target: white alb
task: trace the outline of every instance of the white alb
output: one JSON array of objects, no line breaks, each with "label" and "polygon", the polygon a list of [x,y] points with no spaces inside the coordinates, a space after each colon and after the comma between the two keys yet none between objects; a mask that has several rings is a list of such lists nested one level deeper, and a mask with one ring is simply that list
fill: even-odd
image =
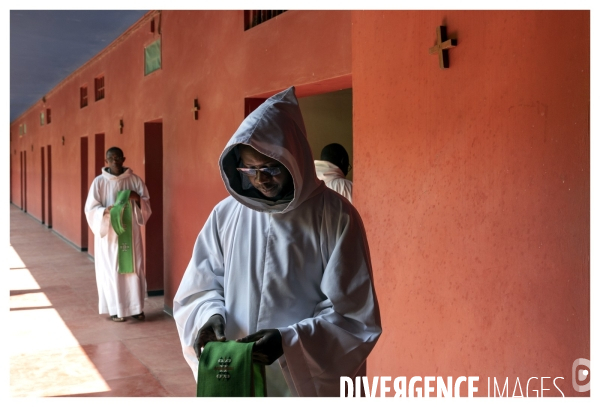
[{"label": "white alb", "polygon": [[[143,181],[128,168],[119,176],[112,175],[104,167],[101,174],[95,178],[90,188],[84,210],[89,225],[94,234],[94,253],[96,276],[99,300],[99,313],[124,317],[140,314],[143,310],[144,300],[146,296],[146,282],[144,266],[144,257],[140,225],[145,225],[151,214],[148,191]],[[110,214],[104,214],[104,210],[115,203],[117,193],[122,190],[133,190],[140,196],[140,206],[132,203],[132,223],[134,254],[134,273],[124,274],[118,274],[118,237],[113,228],[110,221]]]}]

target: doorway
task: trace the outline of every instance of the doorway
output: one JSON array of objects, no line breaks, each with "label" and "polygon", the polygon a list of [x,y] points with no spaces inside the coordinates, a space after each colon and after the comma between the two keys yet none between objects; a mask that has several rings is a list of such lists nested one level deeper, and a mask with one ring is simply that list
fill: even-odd
[{"label": "doorway", "polygon": [[45,224],[45,216],[46,212],[45,207],[46,200],[45,187],[45,148],[41,146],[41,218],[42,224]]},{"label": "doorway", "polygon": [[[327,145],[333,143],[341,144],[345,148],[348,154],[351,165],[353,161],[352,104],[352,89],[343,89],[343,90],[299,98],[298,100],[303,117],[307,133],[308,139],[313,155],[313,159],[320,159],[321,150]],[[352,171],[345,177],[352,182]]]},{"label": "doorway", "polygon": [[27,164],[26,151],[25,149],[22,153],[23,160],[22,165],[23,163],[22,174],[22,199],[23,203],[22,206],[22,210],[27,213]]},{"label": "doorway", "polygon": [[84,210],[88,192],[88,137],[81,137],[80,142],[80,219],[81,240],[80,245],[81,251],[87,251],[88,245],[88,226]]},{"label": "doorway", "polygon": [[102,173],[102,169],[105,163],[105,137],[104,133],[95,134],[94,164],[94,172],[93,176],[94,178]]},{"label": "doorway", "polygon": [[46,161],[47,169],[46,173],[47,177],[47,220],[46,224],[48,228],[52,228],[52,182],[51,159],[51,145],[47,145],[47,159]]},{"label": "doorway", "polygon": [[160,122],[148,122],[144,124],[144,141],[145,183],[149,191],[152,214],[146,226],[146,260],[145,264],[148,295],[164,295],[164,257],[163,234],[163,138],[162,130],[164,125]]},{"label": "doorway", "polygon": [[[91,177],[89,171],[87,172],[88,176],[88,181],[87,188],[89,188],[94,178],[101,174],[103,168],[105,163],[105,137],[104,133],[94,134],[93,144],[90,141],[88,147],[93,148],[89,156],[89,164],[93,165],[91,170],[92,172]],[[94,249],[94,236],[91,229],[87,227],[88,245],[88,252],[92,258],[95,254]]]},{"label": "doorway", "polygon": [[20,154],[20,206],[21,210],[24,210],[24,176],[23,155],[23,151],[21,151]]},{"label": "doorway", "polygon": [[[319,159],[321,151],[326,145],[333,143],[341,144],[348,153],[351,165],[353,161],[352,102],[352,88],[341,90],[307,96],[298,96],[298,100],[307,133],[307,137],[313,154],[313,159]],[[245,116],[247,116],[265,101],[264,97],[245,98]],[[353,175],[351,170],[346,177],[352,182]],[[303,93],[297,87],[297,95]]]}]

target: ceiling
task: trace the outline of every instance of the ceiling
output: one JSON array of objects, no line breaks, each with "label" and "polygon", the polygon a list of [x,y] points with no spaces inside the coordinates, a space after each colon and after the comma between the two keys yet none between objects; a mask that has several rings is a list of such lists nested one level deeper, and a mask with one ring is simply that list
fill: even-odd
[{"label": "ceiling", "polygon": [[143,16],[148,10],[10,10],[10,122],[14,121],[31,106],[73,72],[97,54]]}]

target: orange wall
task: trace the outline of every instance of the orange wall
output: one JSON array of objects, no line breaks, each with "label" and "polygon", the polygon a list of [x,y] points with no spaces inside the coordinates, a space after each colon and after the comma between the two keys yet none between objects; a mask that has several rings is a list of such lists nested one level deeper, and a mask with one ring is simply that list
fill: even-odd
[{"label": "orange wall", "polygon": [[[479,375],[480,394],[487,394],[486,377],[510,378],[511,391],[516,377],[565,376],[560,388],[569,395],[571,363],[578,357],[590,358],[589,264],[589,12],[424,11],[289,11],[248,31],[243,31],[243,11],[162,11],[162,70],[143,76],[143,48],[159,37],[149,31],[153,11],[94,59],[70,76],[11,125],[11,201],[20,205],[20,151],[27,151],[27,212],[41,220],[41,146],[52,145],[53,229],[76,245],[81,243],[80,172],[80,137],[88,137],[88,186],[94,177],[94,134],[105,133],[105,147],[120,145],[132,170],[144,178],[144,122],[163,120],[164,186],[165,305],[169,307],[191,255],[195,238],[215,204],[226,196],[216,163],[223,147],[244,117],[244,98],[266,96],[294,84],[299,97],[353,87],[354,199],[367,228],[385,331],[368,362],[369,376]],[[435,27],[445,21],[459,45],[450,51],[450,70],[439,70],[436,57],[427,54],[435,39]],[[105,74],[106,99],[93,102],[93,78]],[[52,109],[52,124],[39,127],[39,113],[44,106]],[[79,87],[88,84],[89,107],[79,109]],[[200,104],[199,119],[194,121],[191,110],[196,97]],[[19,138],[18,125],[26,122],[27,134]],[[118,120],[124,119],[124,134],[119,134]]]},{"label": "orange wall", "polygon": [[[590,12],[500,11],[357,11],[352,13],[352,65],[354,105],[354,198],[368,232],[384,332],[368,363],[369,376],[480,376],[478,395],[487,395],[487,377],[496,377],[502,386],[507,376],[511,395],[518,377],[525,393],[525,381],[531,376],[565,377],[556,381],[565,395],[576,395],[571,386],[571,365],[576,358],[590,358],[589,146]],[[445,23],[459,45],[450,51],[450,69],[440,70],[436,56],[428,55],[428,48],[434,45],[436,26]],[[560,394],[546,378],[546,396]],[[529,396],[536,396],[531,388],[540,388],[539,380],[531,382]]]}]

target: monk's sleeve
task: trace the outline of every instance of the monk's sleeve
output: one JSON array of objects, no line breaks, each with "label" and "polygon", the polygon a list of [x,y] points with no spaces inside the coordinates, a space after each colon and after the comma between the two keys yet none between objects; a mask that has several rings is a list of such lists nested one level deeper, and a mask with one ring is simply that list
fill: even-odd
[{"label": "monk's sleeve", "polygon": [[138,225],[145,225],[149,218],[152,212],[151,210],[149,193],[147,188],[143,181],[139,180],[136,191],[140,197],[139,203],[139,207],[135,204],[132,205],[133,211],[134,216]]},{"label": "monk's sleeve", "polygon": [[320,288],[326,298],[316,306],[314,316],[287,327],[279,329],[282,335],[284,354],[280,361],[288,382],[299,396],[340,396],[340,376],[354,377],[374,346],[382,331],[378,305],[373,284],[369,251],[364,228],[357,211],[352,209],[332,220],[331,214],[325,213],[321,233],[324,256],[327,260]]},{"label": "monk's sleeve", "polygon": [[225,307],[223,283],[224,275],[224,259],[219,236],[219,231],[216,210],[213,210],[196,241],[191,260],[185,272],[173,302],[173,312],[181,343],[184,357],[197,377],[198,363],[193,347],[195,339],[199,330],[213,314],[221,314],[225,320]]},{"label": "monk's sleeve", "polygon": [[105,197],[101,196],[103,192],[100,190],[100,186],[97,179],[92,182],[84,208],[85,215],[88,223],[93,233],[101,238],[105,237],[107,235],[110,225],[110,214],[104,214],[105,207],[103,203]]}]

